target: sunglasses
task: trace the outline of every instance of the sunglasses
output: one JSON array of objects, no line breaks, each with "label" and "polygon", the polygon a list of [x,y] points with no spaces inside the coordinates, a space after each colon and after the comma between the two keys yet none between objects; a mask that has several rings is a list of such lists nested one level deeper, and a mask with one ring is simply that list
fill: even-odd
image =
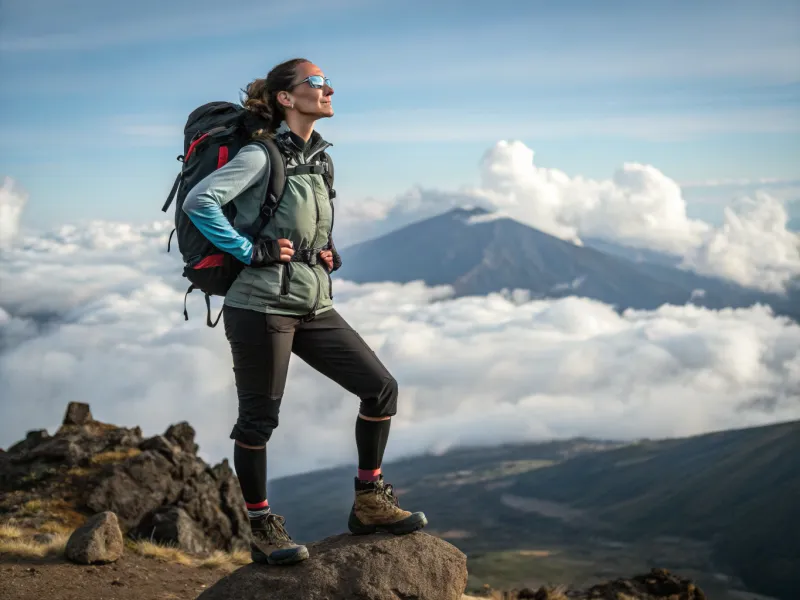
[{"label": "sunglasses", "polygon": [[332,88],[330,79],[324,77],[320,75],[312,75],[308,77],[297,83],[292,86],[292,89],[297,86],[307,82],[311,88],[317,89],[322,88],[324,84]]}]

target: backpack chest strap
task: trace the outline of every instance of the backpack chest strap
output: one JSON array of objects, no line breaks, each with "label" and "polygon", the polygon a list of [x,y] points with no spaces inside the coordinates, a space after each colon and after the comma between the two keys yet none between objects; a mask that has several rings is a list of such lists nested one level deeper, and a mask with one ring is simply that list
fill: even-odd
[{"label": "backpack chest strap", "polygon": [[303,164],[292,166],[286,166],[286,176],[293,176],[311,174],[323,175],[327,173],[327,163],[317,163],[315,164]]}]

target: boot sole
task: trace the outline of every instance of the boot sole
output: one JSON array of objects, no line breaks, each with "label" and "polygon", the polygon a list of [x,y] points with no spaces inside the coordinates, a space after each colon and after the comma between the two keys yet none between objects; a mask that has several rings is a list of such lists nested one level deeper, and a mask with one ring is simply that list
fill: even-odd
[{"label": "boot sole", "polygon": [[271,555],[267,555],[261,552],[257,552],[251,551],[251,558],[253,562],[272,565],[289,565],[304,561],[310,557],[307,549],[304,545],[302,548],[292,554],[288,554],[285,556],[276,558]]},{"label": "boot sole", "polygon": [[403,520],[393,523],[369,525],[362,524],[352,512],[348,523],[348,528],[353,535],[365,535],[380,532],[385,532],[397,535],[405,535],[424,528],[429,522],[423,512],[417,512]]}]

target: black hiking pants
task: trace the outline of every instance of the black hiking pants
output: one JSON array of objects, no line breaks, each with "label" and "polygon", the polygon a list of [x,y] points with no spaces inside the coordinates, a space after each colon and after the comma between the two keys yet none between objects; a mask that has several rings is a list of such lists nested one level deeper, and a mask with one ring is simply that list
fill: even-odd
[{"label": "black hiking pants", "polygon": [[230,437],[246,445],[261,446],[267,442],[278,425],[279,408],[284,392],[291,353],[295,354],[316,370],[360,398],[360,413],[369,417],[395,416],[398,391],[397,382],[362,338],[335,309],[329,309],[308,322],[296,317],[266,314],[251,310],[224,306],[223,310],[225,333],[231,347],[234,373],[239,405],[238,416]]}]

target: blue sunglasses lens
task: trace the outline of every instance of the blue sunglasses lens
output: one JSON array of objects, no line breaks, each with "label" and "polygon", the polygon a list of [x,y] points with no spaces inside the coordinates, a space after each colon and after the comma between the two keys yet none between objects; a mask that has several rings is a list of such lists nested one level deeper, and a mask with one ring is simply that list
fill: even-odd
[{"label": "blue sunglasses lens", "polygon": [[330,79],[317,75],[313,75],[307,78],[310,86],[314,88],[320,88],[324,85],[331,87]]}]

